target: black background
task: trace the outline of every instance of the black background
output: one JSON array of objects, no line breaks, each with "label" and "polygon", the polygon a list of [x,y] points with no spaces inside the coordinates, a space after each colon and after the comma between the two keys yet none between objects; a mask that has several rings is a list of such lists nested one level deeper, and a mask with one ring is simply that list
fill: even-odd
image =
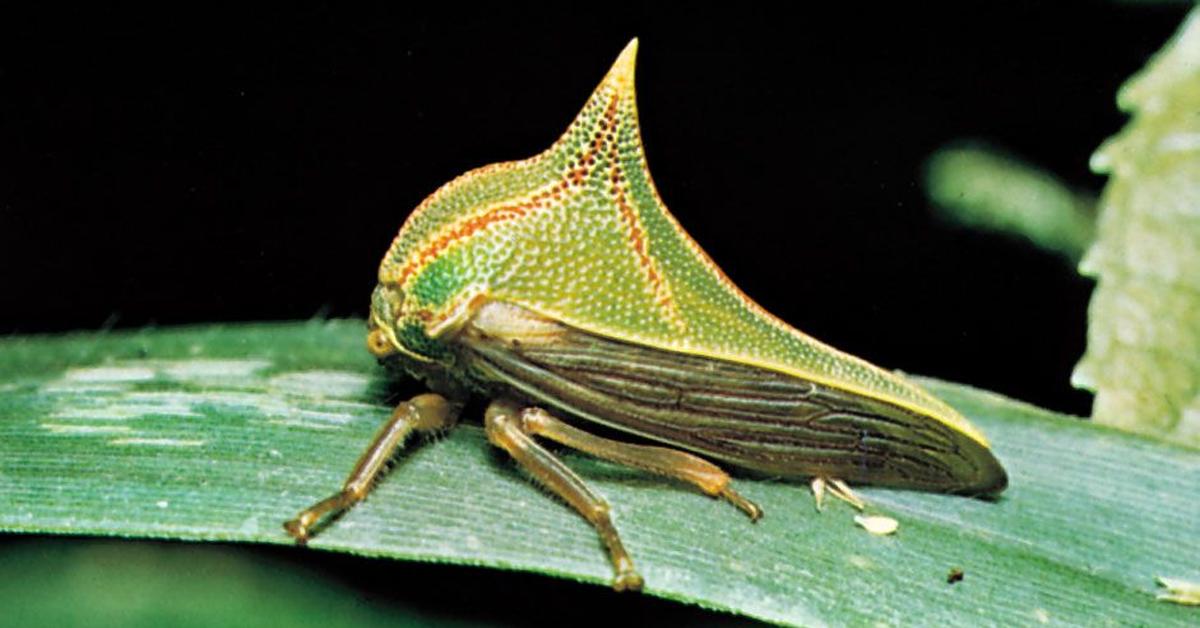
[{"label": "black background", "polygon": [[[1012,239],[962,230],[934,219],[920,187],[921,161],[940,145],[964,137],[984,138],[1057,173],[1073,186],[1098,192],[1104,180],[1088,172],[1088,154],[1126,121],[1115,107],[1114,92],[1173,32],[1187,7],[1056,3],[1049,7],[1010,3],[777,9],[741,3],[710,12],[684,6],[643,8],[602,4],[420,14],[401,7],[348,9],[96,11],[5,20],[0,69],[0,264],[4,279],[0,334],[227,321],[364,316],[378,261],[410,209],[439,185],[470,167],[539,153],[564,129],[630,36],[641,37],[637,77],[643,135],[651,169],[665,201],[692,235],[745,291],[782,318],[825,341],[884,366],[961,381],[1074,413],[1087,414],[1091,397],[1069,388],[1069,371],[1084,349],[1087,299],[1093,285],[1057,258]],[[622,612],[602,591],[505,575],[529,588],[553,592]],[[330,568],[359,573],[366,561],[333,557]],[[433,582],[466,571],[428,567]]]}]

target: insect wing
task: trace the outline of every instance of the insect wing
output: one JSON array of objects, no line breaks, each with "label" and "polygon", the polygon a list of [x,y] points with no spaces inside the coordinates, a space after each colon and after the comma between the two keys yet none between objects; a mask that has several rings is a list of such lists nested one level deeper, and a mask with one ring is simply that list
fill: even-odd
[{"label": "insect wing", "polygon": [[969,494],[996,493],[1006,486],[1006,474],[989,449],[943,423],[898,406],[758,366],[649,347],[593,334],[542,318],[516,306],[493,303],[486,306],[459,338],[463,361],[482,379],[514,389],[531,399],[605,425],[771,475],[790,477],[824,476],[871,484]]}]

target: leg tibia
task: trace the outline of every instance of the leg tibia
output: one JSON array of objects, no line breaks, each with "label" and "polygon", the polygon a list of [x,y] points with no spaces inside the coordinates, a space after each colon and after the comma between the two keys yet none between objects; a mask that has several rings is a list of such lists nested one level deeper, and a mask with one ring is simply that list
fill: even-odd
[{"label": "leg tibia", "polygon": [[344,484],[342,490],[302,511],[293,519],[284,524],[285,530],[301,544],[311,537],[314,527],[327,515],[345,511],[364,499],[385,467],[388,459],[413,431],[435,431],[452,427],[456,420],[459,407],[440,395],[430,393],[420,395],[398,405],[388,422],[381,428],[366,451],[362,454]]},{"label": "leg tibia", "polygon": [[730,486],[731,478],[727,473],[715,465],[689,453],[664,447],[631,444],[600,437],[581,430],[563,422],[541,408],[527,408],[520,415],[526,431],[603,459],[683,481],[692,484],[707,494],[724,498],[745,512],[753,521],[761,517],[762,511],[758,506],[741,496]]},{"label": "leg tibia", "polygon": [[534,441],[526,430],[519,414],[519,407],[509,400],[497,400],[489,406],[485,414],[485,427],[489,441],[508,452],[535,480],[565,501],[595,527],[608,551],[615,571],[613,586],[618,590],[636,590],[641,588],[642,582],[610,519],[608,504],[588,488],[582,479],[551,453]]}]

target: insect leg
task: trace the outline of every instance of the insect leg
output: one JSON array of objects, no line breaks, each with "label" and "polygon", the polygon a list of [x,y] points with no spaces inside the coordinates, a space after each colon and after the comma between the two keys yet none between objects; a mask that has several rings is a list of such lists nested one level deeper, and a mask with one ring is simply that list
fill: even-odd
[{"label": "insect leg", "polygon": [[823,500],[826,488],[836,497],[846,502],[859,511],[863,511],[866,506],[865,501],[852,491],[848,484],[841,480],[835,478],[815,477],[811,483],[811,489],[813,493],[816,510],[821,511],[823,507]]},{"label": "insect leg", "polygon": [[725,499],[746,513],[753,521],[757,521],[763,513],[760,507],[743,497],[732,488],[730,475],[715,465],[689,453],[664,447],[632,444],[599,437],[562,422],[544,409],[535,407],[524,409],[520,415],[525,428],[529,433],[546,438],[597,457],[657,474],[673,478],[692,484],[708,495]]},{"label": "insect leg", "polygon": [[491,443],[505,450],[542,485],[563,499],[593,525],[608,550],[615,572],[613,587],[617,590],[639,590],[643,583],[622,543],[609,515],[609,506],[602,498],[592,492],[580,478],[555,456],[535,442],[523,425],[519,406],[511,400],[498,400],[491,403],[485,412],[485,429]]},{"label": "insect leg", "polygon": [[392,454],[413,431],[425,432],[442,430],[454,426],[460,407],[439,394],[427,393],[415,397],[398,405],[393,412],[390,419],[378,432],[368,449],[361,455],[340,491],[300,512],[297,517],[283,524],[285,529],[301,545],[312,536],[314,525],[327,515],[344,511],[352,507],[367,496]]}]

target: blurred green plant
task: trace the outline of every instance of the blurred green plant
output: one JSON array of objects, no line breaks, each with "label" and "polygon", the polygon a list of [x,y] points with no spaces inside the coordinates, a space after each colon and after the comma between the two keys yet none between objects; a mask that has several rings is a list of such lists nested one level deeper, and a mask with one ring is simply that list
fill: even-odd
[{"label": "blurred green plant", "polygon": [[961,142],[938,150],[927,160],[925,182],[927,194],[945,218],[976,229],[1023,236],[1036,246],[1058,254],[1073,264],[1079,260],[1093,240],[1095,220],[1095,199],[1087,193],[1073,190],[1052,175],[980,142]]},{"label": "blurred green plant", "polygon": [[[1200,458],[1194,451],[1132,436],[961,386],[928,380],[926,384],[987,432],[1010,473],[1011,486],[997,503],[909,491],[862,489],[874,512],[898,518],[901,530],[891,537],[873,537],[854,525],[850,508],[836,504],[817,514],[803,484],[740,478],[738,490],[766,508],[766,518],[754,525],[725,504],[644,474],[572,454],[564,456],[610,502],[624,537],[646,580],[648,594],[785,624],[859,624],[905,617],[925,623],[1031,623],[1045,619],[1078,625],[1101,616],[1115,623],[1169,625],[1195,620],[1184,607],[1155,601],[1157,576],[1198,581],[1200,546]],[[361,320],[9,338],[0,344],[0,531],[289,544],[280,522],[337,487],[394,402],[388,379],[363,349]],[[609,586],[610,566],[592,528],[566,507],[546,498],[488,445],[479,426],[469,421],[442,439],[408,448],[373,496],[311,541],[312,549],[523,570]],[[954,569],[963,571],[962,581],[946,582]]]},{"label": "blurred green plant", "polygon": [[957,221],[978,228],[1022,234],[1035,244],[1079,263],[1080,272],[1098,281],[1089,309],[1088,348],[1070,379],[1075,386],[1095,392],[1092,418],[1100,423],[1200,447],[1200,114],[1200,9],[1194,9],[1171,41],[1118,92],[1118,107],[1132,116],[1130,124],[1093,154],[1091,169],[1110,178],[1099,202],[1098,218],[1093,222],[1090,200],[1048,174],[995,151],[968,145],[948,147],[935,153],[928,162],[926,184],[930,198],[941,212]]},{"label": "blurred green plant", "polygon": [[1089,310],[1088,350],[1071,377],[1074,385],[1096,392],[1092,419],[1128,430],[1158,435],[1200,447],[1200,9],[1194,9],[1173,39],[1118,94],[1119,107],[1133,116],[1131,122],[1092,156],[1092,169],[1111,176],[1102,197],[1097,239],[1080,263],[1080,271],[1098,280]]},{"label": "blurred green plant", "polygon": [[346,587],[296,565],[249,557],[231,548],[214,545],[156,544],[111,541],[57,542],[41,540],[17,544],[0,553],[0,572],[10,575],[0,579],[0,624],[17,627],[162,628],[206,628],[216,626],[314,628],[353,626],[360,628],[416,626],[458,626],[462,623],[392,608],[356,598]]}]

